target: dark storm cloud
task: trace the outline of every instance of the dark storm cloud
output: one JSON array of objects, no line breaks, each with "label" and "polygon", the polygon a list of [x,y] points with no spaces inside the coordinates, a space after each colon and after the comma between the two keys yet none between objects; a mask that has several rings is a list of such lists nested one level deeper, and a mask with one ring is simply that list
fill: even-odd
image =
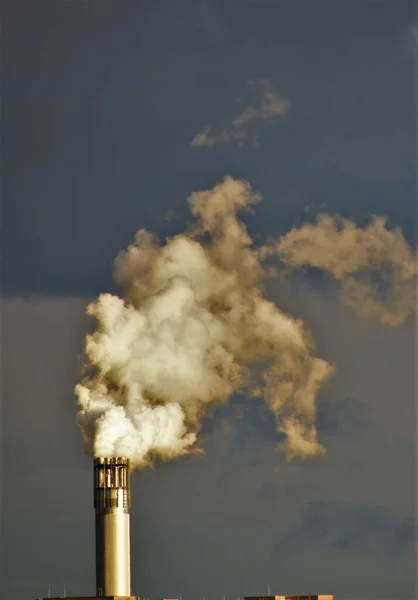
[{"label": "dark storm cloud", "polygon": [[258,398],[250,398],[243,396],[235,396],[227,405],[219,407],[209,413],[204,425],[203,434],[204,436],[213,434],[215,430],[219,430],[219,423],[224,423],[229,434],[234,441],[234,447],[237,453],[241,455],[246,451],[251,444],[262,444],[269,445],[273,444],[279,440],[279,434],[277,433],[274,420],[266,409],[263,400]]},{"label": "dark storm cloud", "polygon": [[[56,458],[50,457],[50,465],[39,455],[37,468],[20,476],[12,475],[6,465],[3,476],[11,483],[2,491],[3,517],[2,531],[1,592],[4,599],[46,597],[49,583],[53,594],[62,595],[63,584],[67,583],[67,594],[93,593],[92,578],[94,566],[93,548],[94,530],[92,516],[86,507],[91,508],[91,495],[92,477],[91,472],[81,469],[78,460],[74,466],[60,465]],[[72,576],[76,565],[78,577]],[[76,557],[81,554],[82,561]],[[50,552],[54,546],[56,551]]]},{"label": "dark storm cloud", "polygon": [[[202,435],[204,449],[206,443],[222,427],[227,434],[230,445],[228,461],[224,466],[224,478],[242,465],[249,465],[264,464],[268,461],[277,466],[285,464],[285,460],[277,450],[279,444],[283,442],[284,436],[277,432],[273,418],[265,408],[263,400],[256,398],[235,397],[228,405],[220,407],[209,413],[204,423]],[[361,440],[370,427],[370,418],[368,414],[367,405],[353,398],[336,399],[323,394],[318,403],[317,429],[321,440],[327,446],[329,438],[344,439],[355,441]]]},{"label": "dark storm cloud", "polygon": [[399,558],[403,553],[416,544],[417,538],[417,524],[414,518],[398,519],[388,508],[372,505],[358,505],[349,503],[326,501],[311,502],[303,511],[298,524],[289,530],[276,547],[279,553],[287,552],[297,549],[301,544],[328,546],[338,551],[375,552],[383,552],[393,557]]},{"label": "dark storm cloud", "polygon": [[367,426],[368,419],[366,406],[361,402],[354,398],[345,398],[336,400],[329,398],[324,398],[318,406],[318,432],[325,435],[334,436],[346,435],[356,437],[364,432],[364,430]]},{"label": "dark storm cloud", "polygon": [[[67,593],[81,594],[87,590],[93,591],[90,582],[94,559],[90,552],[83,553],[83,547],[91,547],[93,536],[93,526],[90,513],[92,475],[84,457],[74,416],[75,406],[72,389],[79,375],[79,356],[81,352],[83,335],[90,325],[83,314],[88,298],[75,298],[64,301],[37,298],[8,300],[2,297],[1,364],[2,420],[1,424],[2,464],[2,481],[8,485],[1,485],[0,596],[12,600],[47,596],[48,583],[54,593],[62,592],[63,583],[67,582]],[[75,563],[79,576],[73,577]]]},{"label": "dark storm cloud", "polygon": [[[396,331],[365,327],[321,292],[297,286],[287,291],[288,307],[304,317],[320,339],[320,354],[335,358],[339,371],[328,397],[339,406],[338,398],[361,398],[367,405],[368,428],[353,438],[356,408],[350,405],[330,413],[338,425],[327,426],[330,434],[322,434],[329,453],[318,461],[288,464],[277,450],[274,427],[259,400],[236,397],[230,411],[221,412],[219,421],[209,414],[205,432],[204,455],[161,465],[155,470],[135,474],[133,479],[132,536],[133,587],[141,595],[194,598],[201,592],[239,596],[264,589],[266,580],[294,591],[301,584],[300,553],[304,551],[303,543],[285,559],[273,552],[278,540],[289,533],[289,524],[301,525],[306,505],[326,501],[337,504],[384,506],[394,517],[390,539],[394,549],[411,545],[412,529],[406,518],[413,513],[416,465],[414,415],[415,365],[409,325]],[[83,313],[88,298],[38,300],[2,300],[2,353],[2,475],[8,486],[2,486],[1,595],[9,600],[45,595],[49,581],[55,594],[67,583],[67,594],[91,593],[94,588],[94,553],[91,461],[85,457],[75,419],[76,407],[72,389],[77,379],[82,338],[89,324]],[[350,555],[357,582],[370,591],[378,572],[384,572],[383,583],[397,585],[397,594],[413,585],[415,565],[402,556],[395,566],[387,552],[374,555]],[[339,564],[332,547],[309,548],[303,580],[310,590],[326,587],[348,595],[350,588],[346,562]],[[376,532],[384,517],[375,526],[365,544],[381,539]],[[334,566],[318,580],[323,564]]]},{"label": "dark storm cloud", "polygon": [[214,3],[207,0],[201,0],[197,3],[196,12],[196,26],[202,31],[206,38],[207,44],[219,44],[224,42],[228,30],[226,26],[225,19],[222,18],[221,13],[215,5]]},{"label": "dark storm cloud", "polygon": [[[305,206],[326,204],[326,210],[367,222],[369,213],[388,214],[390,225],[401,225],[411,243],[416,241],[416,38],[411,44],[411,27],[416,21],[415,2],[258,1],[75,2],[6,0],[3,4],[3,128],[2,293],[11,295],[40,293],[36,302],[3,298],[1,336],[2,448],[0,597],[21,600],[54,593],[81,594],[94,592],[94,554],[91,462],[84,455],[76,424],[73,386],[79,375],[77,359],[87,322],[82,313],[89,298],[112,287],[112,263],[118,251],[126,247],[139,227],[154,229],[161,237],[182,230],[188,215],[185,201],[190,192],[211,187],[227,173],[248,180],[266,198],[247,222],[261,238],[286,231],[306,219]],[[372,323],[359,323],[333,300],[333,291],[317,278],[307,285],[273,286],[272,294],[283,310],[306,320],[318,344],[318,354],[336,363],[337,372],[319,401],[319,420],[328,453],[321,461],[287,465],[275,450],[276,436],[269,418],[256,403],[243,398],[205,424],[205,454],[135,475],[133,482],[132,555],[134,591],[141,595],[191,598],[254,595],[265,592],[267,580],[277,592],[331,589],[339,597],[416,598],[416,527],[411,515],[416,511],[416,323],[412,320],[394,332]],[[190,147],[190,141],[204,123],[223,124],[233,115],[246,80],[266,78],[293,105],[290,113],[265,132],[262,147],[239,150],[232,144],[205,151]],[[273,548],[294,530],[293,551],[280,555]],[[327,543],[321,545],[314,523],[321,523]],[[176,221],[164,222],[167,209],[176,214]]]},{"label": "dark storm cloud", "polygon": [[[118,251],[126,245],[140,226],[156,229],[163,235],[174,231],[162,218],[168,209],[187,219],[186,198],[192,191],[212,185],[227,173],[247,179],[266,197],[253,222],[261,236],[286,230],[303,218],[304,205],[326,201],[329,209],[362,219],[367,212],[387,213],[392,223],[403,225],[410,240],[415,234],[415,221],[407,216],[416,210],[415,55],[403,40],[415,18],[412,2],[262,2],[207,2],[121,3],[116,12],[114,3],[40,2],[36,10],[27,3],[6,3],[13,15],[5,28],[4,51],[7,67],[3,83],[4,145],[3,202],[3,293],[13,294],[90,295],[111,287],[111,264]],[[248,80],[267,79],[292,104],[292,110],[263,136],[262,148],[241,153],[229,147],[203,153],[188,145],[203,123],[222,124],[236,111],[237,98]]]}]

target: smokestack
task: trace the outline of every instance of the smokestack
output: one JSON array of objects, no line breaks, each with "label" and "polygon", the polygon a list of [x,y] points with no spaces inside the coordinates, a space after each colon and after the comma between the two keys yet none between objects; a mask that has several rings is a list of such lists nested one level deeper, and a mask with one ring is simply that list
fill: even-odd
[{"label": "smokestack", "polygon": [[96,591],[98,597],[107,596],[130,596],[131,592],[130,575],[130,536],[129,529],[130,483],[129,460],[123,457],[113,457],[107,458],[102,457],[94,459],[94,503],[96,518]]}]

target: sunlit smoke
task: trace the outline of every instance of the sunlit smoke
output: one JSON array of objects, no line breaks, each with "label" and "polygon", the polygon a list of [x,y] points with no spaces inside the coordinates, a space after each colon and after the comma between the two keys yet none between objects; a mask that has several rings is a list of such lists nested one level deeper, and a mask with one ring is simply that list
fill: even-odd
[{"label": "sunlit smoke", "polygon": [[[367,230],[359,230],[351,223],[322,216],[318,224],[291,231],[279,241],[256,249],[244,223],[237,215],[261,200],[246,182],[227,177],[212,189],[191,194],[189,205],[196,222],[189,231],[166,240],[163,245],[152,233],[140,230],[131,246],[116,258],[115,276],[124,291],[123,298],[104,293],[87,309],[97,322],[96,332],[86,338],[85,352],[94,373],[75,388],[80,407],[78,418],[87,450],[97,456],[127,456],[135,467],[149,466],[155,458],[169,459],[199,451],[198,440],[202,419],[210,406],[228,401],[234,393],[244,393],[249,397],[261,394],[274,415],[278,432],[283,435],[281,445],[288,458],[321,455],[326,450],[318,441],[315,425],[317,393],[334,369],[328,362],[315,356],[314,342],[302,322],[284,313],[261,293],[266,273],[263,261],[275,254],[289,266],[311,265],[327,270],[344,283],[343,298],[352,306],[367,282],[351,275],[376,268],[384,260],[394,265],[396,296],[404,311],[383,308],[372,309],[369,295],[361,316],[376,314],[385,322],[393,322],[410,309],[409,301],[399,299],[405,291],[397,291],[417,271],[411,252],[400,232],[388,232],[377,218]],[[373,231],[380,243],[371,243]],[[354,294],[352,280],[359,286]]]},{"label": "sunlit smoke", "polygon": [[340,283],[341,300],[361,318],[377,317],[383,324],[396,326],[402,324],[410,314],[417,311],[417,285],[418,263],[416,254],[404,237],[399,228],[387,229],[385,218],[374,216],[368,226],[361,228],[351,221],[338,216],[320,214],[315,224],[307,223],[283,236],[277,244],[266,248],[261,253],[264,257],[269,254],[277,254],[290,268],[305,267],[314,267],[328,273]]},{"label": "sunlit smoke", "polygon": [[239,147],[243,147],[249,134],[249,126],[255,122],[276,118],[285,115],[289,110],[289,103],[279,94],[273,90],[271,84],[267,81],[263,81],[259,82],[249,81],[248,84],[256,88],[261,88],[261,93],[256,105],[248,105],[235,116],[229,126],[224,128],[218,134],[212,133],[211,128],[206,128],[197,134],[192,140],[191,145],[195,147],[205,147],[210,148],[219,144],[223,144],[234,141],[238,143]]}]

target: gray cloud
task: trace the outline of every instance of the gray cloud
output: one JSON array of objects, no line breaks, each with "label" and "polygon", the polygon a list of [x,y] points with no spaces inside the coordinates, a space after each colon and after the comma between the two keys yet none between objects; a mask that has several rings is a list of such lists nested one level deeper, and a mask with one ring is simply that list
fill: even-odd
[{"label": "gray cloud", "polygon": [[193,138],[191,145],[195,147],[206,147],[210,148],[216,145],[236,141],[241,148],[245,144],[250,132],[250,125],[255,122],[268,119],[276,118],[287,113],[289,109],[289,103],[279,94],[273,90],[268,82],[261,82],[261,85],[251,81],[248,83],[259,90],[257,106],[249,105],[236,114],[229,126],[225,127],[218,133],[213,133],[210,127],[204,129]]},{"label": "gray cloud", "polygon": [[227,29],[225,21],[222,17],[220,11],[216,9],[214,5],[207,0],[199,0],[199,1],[196,7],[196,24],[204,36],[207,44],[214,45],[222,44],[224,41],[227,33]]},{"label": "gray cloud", "polygon": [[333,399],[329,398],[324,398],[318,406],[317,427],[320,434],[332,436],[347,435],[357,437],[367,429],[369,418],[365,404],[354,398]]},{"label": "gray cloud", "polygon": [[414,546],[417,540],[417,524],[414,518],[397,519],[392,512],[381,506],[328,501],[316,501],[308,504],[302,513],[299,522],[289,530],[276,547],[279,552],[287,552],[306,544],[329,546],[338,551],[383,552],[393,557],[398,557],[409,548]]},{"label": "gray cloud", "polygon": [[[211,415],[205,423],[205,454],[161,466],[133,477],[132,538],[133,587],[139,595],[192,598],[220,594],[236,597],[264,590],[266,580],[280,590],[329,589],[343,597],[362,587],[372,598],[379,580],[388,597],[399,598],[413,588],[416,566],[407,549],[412,548],[413,528],[407,517],[415,510],[415,358],[414,332],[409,323],[393,331],[376,325],[365,326],[325,293],[291,284],[270,291],[281,307],[304,318],[318,341],[322,355],[335,358],[337,369],[333,382],[318,401],[323,415],[323,436],[328,436],[328,455],[308,464],[288,465],[275,449],[275,430],[259,399],[235,398],[231,410]],[[81,439],[75,422],[76,406],[72,391],[79,374],[77,357],[81,351],[83,335],[89,325],[83,313],[89,298],[41,299],[34,301],[11,299],[2,301],[2,452],[2,508],[0,596],[12,600],[45,596],[50,581],[52,593],[61,593],[65,582],[68,594],[80,595],[94,591],[94,516],[91,493],[91,461],[83,453]],[[306,507],[324,500],[335,505],[385,506],[383,517],[375,517],[363,547],[386,543],[381,553],[339,551],[299,537],[286,557],[273,551],[278,541],[303,523],[307,526]],[[337,529],[333,538],[331,526],[345,511],[335,509],[328,528],[331,542],[340,539],[345,530]],[[386,538],[377,532],[387,524]],[[301,576],[301,554],[306,562]]]}]

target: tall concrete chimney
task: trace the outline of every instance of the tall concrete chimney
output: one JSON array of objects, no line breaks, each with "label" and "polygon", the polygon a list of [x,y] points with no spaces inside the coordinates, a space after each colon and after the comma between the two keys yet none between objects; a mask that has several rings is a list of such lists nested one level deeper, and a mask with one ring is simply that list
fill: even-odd
[{"label": "tall concrete chimney", "polygon": [[131,592],[130,573],[130,526],[129,519],[130,497],[130,483],[129,460],[123,457],[115,457],[105,458],[101,457],[94,460],[94,503],[96,518],[96,591],[98,597],[107,596],[130,596]]}]

